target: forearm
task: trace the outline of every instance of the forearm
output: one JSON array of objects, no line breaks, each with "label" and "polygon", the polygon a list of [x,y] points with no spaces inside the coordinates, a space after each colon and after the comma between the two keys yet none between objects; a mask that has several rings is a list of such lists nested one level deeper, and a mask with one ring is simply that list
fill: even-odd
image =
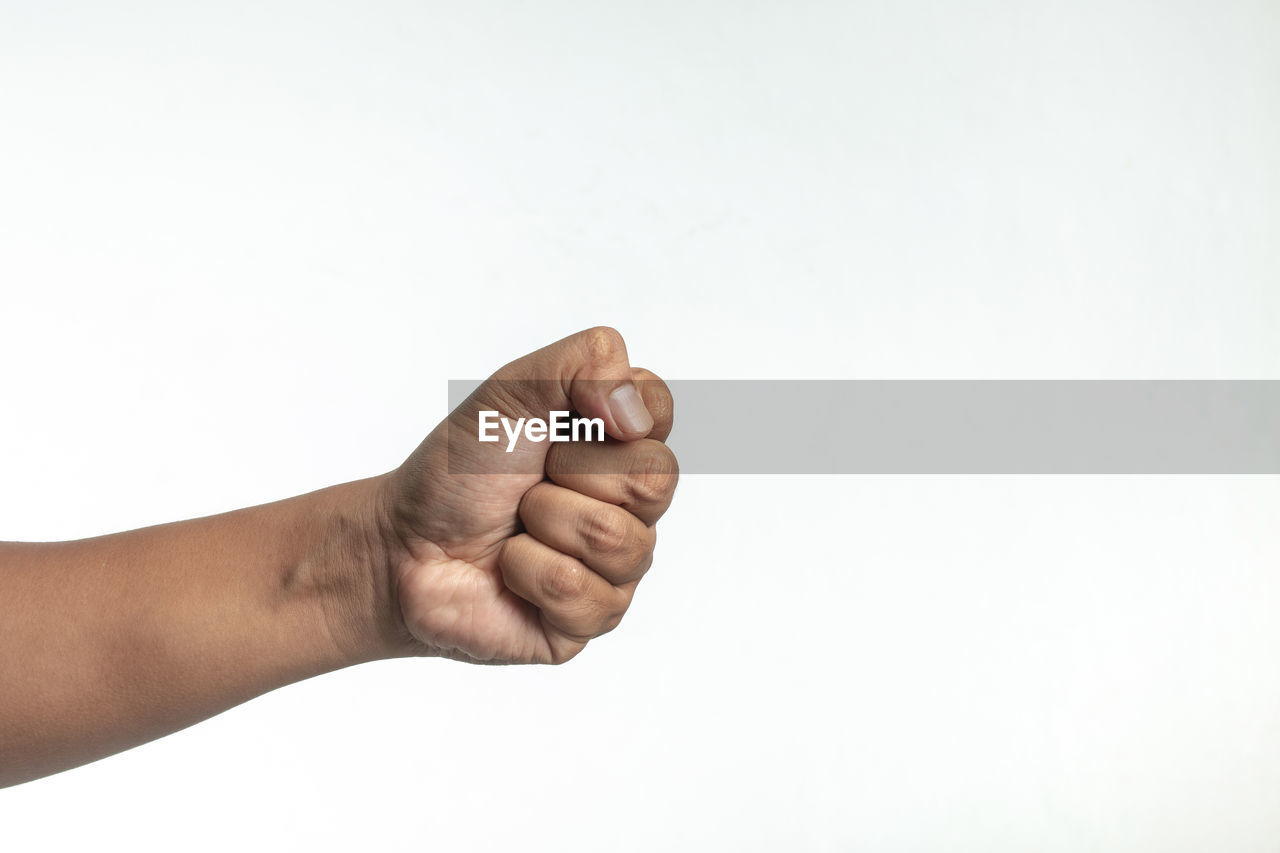
[{"label": "forearm", "polygon": [[81,764],[175,731],[277,687],[355,663],[400,653],[407,645],[396,632],[378,498],[382,478],[370,478],[260,506],[84,540],[50,543],[0,543],[0,785],[13,784]]}]

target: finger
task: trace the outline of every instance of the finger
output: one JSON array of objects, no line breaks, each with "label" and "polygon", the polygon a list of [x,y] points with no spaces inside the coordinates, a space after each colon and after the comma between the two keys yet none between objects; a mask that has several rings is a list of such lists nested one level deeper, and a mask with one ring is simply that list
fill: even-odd
[{"label": "finger", "polygon": [[652,429],[654,422],[634,381],[624,340],[616,330],[609,327],[596,327],[570,336],[510,363],[497,371],[478,390],[484,400],[486,388],[495,402],[507,404],[513,416],[546,417],[550,410],[574,410],[584,418],[601,418],[607,435],[624,441],[642,438]]},{"label": "finger", "polygon": [[536,539],[556,550],[577,558],[612,584],[619,585],[639,580],[651,564],[656,533],[636,516],[619,506],[592,498],[570,489],[544,481],[530,488],[521,501],[519,514],[526,531]]},{"label": "finger", "polygon": [[546,473],[552,482],[597,500],[621,506],[648,525],[656,523],[670,505],[678,479],[678,467],[674,453],[662,442],[650,439],[635,442],[567,443],[553,445],[546,461]]},{"label": "finger", "polygon": [[630,602],[630,592],[616,587],[576,558],[560,552],[524,532],[506,541],[499,556],[499,564],[506,586],[518,595],[539,608],[545,625],[564,638],[583,643],[616,627]]},{"label": "finger", "polygon": [[647,410],[653,418],[654,424],[647,437],[665,442],[671,431],[673,420],[673,398],[669,388],[663,380],[651,371],[643,368],[632,368],[632,377],[638,388]]}]

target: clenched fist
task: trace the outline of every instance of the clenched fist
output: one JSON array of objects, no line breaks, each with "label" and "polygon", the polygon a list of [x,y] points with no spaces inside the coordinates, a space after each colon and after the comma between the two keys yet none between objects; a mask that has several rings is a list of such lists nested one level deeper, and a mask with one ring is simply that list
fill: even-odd
[{"label": "clenched fist", "polygon": [[[622,337],[612,328],[596,327],[564,339],[502,367],[443,421],[384,483],[385,519],[390,535],[390,587],[413,652],[479,663],[563,663],[578,654],[590,640],[617,627],[653,557],[656,523],[669,506],[677,481],[676,459],[664,442],[672,427],[672,399],[666,386],[653,373],[630,366]],[[520,418],[546,418],[555,411],[572,411],[582,418],[599,419],[608,437],[602,442],[552,442],[484,443],[477,438],[480,412],[495,412],[514,423]]]},{"label": "clenched fist", "polygon": [[[82,540],[42,543],[0,541],[0,787],[63,770],[166,734],[282,685],[361,662],[408,655],[433,655],[480,663],[562,663],[619,623],[652,559],[656,522],[671,501],[677,475],[675,458],[663,443],[671,428],[672,402],[666,386],[650,373],[630,367],[621,336],[610,328],[595,328],[564,339],[501,368],[438,426],[403,464],[391,472],[252,507]],[[600,426],[594,441],[538,441],[548,426],[575,416]],[[480,413],[523,425],[524,441],[480,441]]]}]

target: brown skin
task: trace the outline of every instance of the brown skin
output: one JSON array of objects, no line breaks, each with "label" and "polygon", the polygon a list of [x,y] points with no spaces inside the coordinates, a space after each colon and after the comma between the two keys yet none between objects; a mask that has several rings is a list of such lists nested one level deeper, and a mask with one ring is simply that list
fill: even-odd
[{"label": "brown skin", "polygon": [[[613,329],[594,328],[565,339],[504,366],[432,432],[401,466],[390,473],[255,507],[84,540],[49,543],[0,543],[0,786],[16,784],[80,765],[173,732],[282,685],[361,662],[414,655],[446,657],[476,663],[563,663],[619,623],[652,559],[655,523],[669,505],[678,477],[674,456],[662,442],[671,430],[671,395],[653,373],[629,367],[623,339]],[[603,420],[611,440],[603,444],[522,443],[508,455],[504,444],[478,444],[475,430],[480,409],[495,409],[510,417],[546,417],[551,410],[568,409]],[[636,388],[644,408],[620,407],[608,394],[616,388]]]}]

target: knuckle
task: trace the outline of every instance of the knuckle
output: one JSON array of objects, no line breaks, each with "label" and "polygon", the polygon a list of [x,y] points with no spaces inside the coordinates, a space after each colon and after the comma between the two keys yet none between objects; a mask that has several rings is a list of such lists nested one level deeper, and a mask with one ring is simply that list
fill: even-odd
[{"label": "knuckle", "polygon": [[655,442],[653,447],[640,455],[633,465],[627,480],[627,486],[632,500],[647,503],[655,503],[667,500],[673,494],[678,474],[678,466],[673,452],[664,445]]},{"label": "knuckle", "polygon": [[598,326],[587,330],[582,333],[584,343],[588,354],[592,361],[599,362],[605,362],[614,359],[625,347],[624,341],[621,334],[614,328],[607,326]]},{"label": "knuckle", "polygon": [[649,550],[645,551],[638,561],[632,576],[636,579],[644,576],[652,566],[654,557],[652,547]]},{"label": "knuckle", "polygon": [[[654,544],[653,528],[645,527],[643,535],[636,538],[633,549],[628,552],[627,571],[618,579],[623,582],[639,581],[653,564]],[[629,597],[624,608],[629,602]]]},{"label": "knuckle", "polygon": [[628,539],[626,525],[615,515],[613,507],[609,506],[587,512],[582,514],[580,533],[587,547],[594,553],[605,554],[616,552],[624,546]]},{"label": "knuckle", "polygon": [[636,382],[643,385],[645,389],[646,405],[657,420],[660,414],[669,417],[673,415],[674,399],[669,387],[666,382],[653,371],[643,368],[635,368],[633,377]]},{"label": "knuckle", "polygon": [[621,622],[625,614],[625,610],[609,613],[602,622],[598,635],[602,635],[610,632],[617,628]]},{"label": "knuckle", "polygon": [[619,589],[610,614],[614,627],[621,620],[628,610],[632,601],[635,585],[634,583],[627,589]]},{"label": "knuckle", "polygon": [[655,394],[650,391],[646,402],[655,421],[674,423],[674,400],[666,385],[657,380],[660,385],[661,393]]},{"label": "knuckle", "polygon": [[633,473],[627,481],[628,501],[629,505],[658,503],[662,498],[662,491],[655,478],[643,474]]},{"label": "knuckle", "polygon": [[586,642],[570,642],[566,643],[552,645],[550,662],[552,665],[559,666],[568,662],[577,656],[586,646]]},{"label": "knuckle", "polygon": [[587,569],[575,559],[560,559],[550,564],[540,577],[540,589],[547,599],[557,602],[572,602],[582,599],[587,592],[589,584]]},{"label": "knuckle", "polygon": [[599,632],[601,634],[609,632],[617,628],[623,619],[629,608],[632,598],[633,590],[619,590],[602,614]]}]

